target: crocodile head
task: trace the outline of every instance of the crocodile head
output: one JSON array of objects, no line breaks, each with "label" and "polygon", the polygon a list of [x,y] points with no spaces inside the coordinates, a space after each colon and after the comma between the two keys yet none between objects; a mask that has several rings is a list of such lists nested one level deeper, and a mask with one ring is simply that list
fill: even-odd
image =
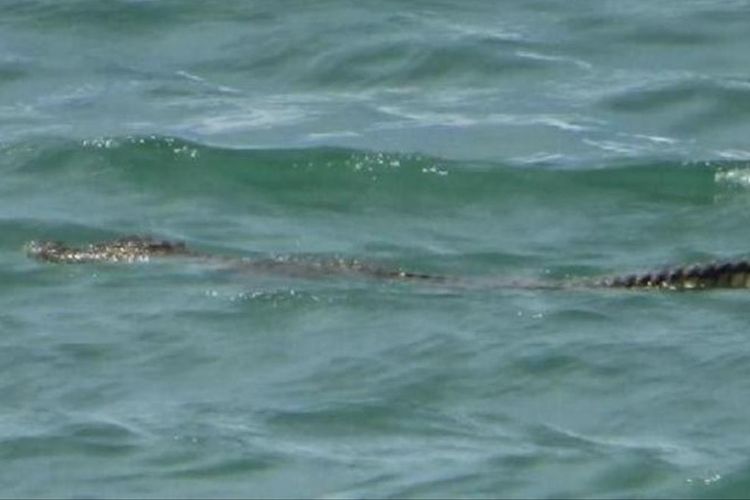
[{"label": "crocodile head", "polygon": [[41,261],[63,263],[114,262],[143,262],[155,257],[178,255],[189,255],[190,253],[182,242],[159,241],[148,237],[133,236],[118,239],[113,241],[87,245],[83,247],[73,247],[57,241],[31,241],[25,245],[25,250],[28,256]]}]

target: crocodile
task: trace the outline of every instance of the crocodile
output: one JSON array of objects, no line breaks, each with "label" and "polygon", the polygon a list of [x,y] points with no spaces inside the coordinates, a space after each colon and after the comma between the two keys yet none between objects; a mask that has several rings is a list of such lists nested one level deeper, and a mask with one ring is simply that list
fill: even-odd
[{"label": "crocodile", "polygon": [[[444,283],[452,281],[446,276],[385,268],[351,259],[311,260],[286,257],[270,259],[252,259],[205,253],[190,249],[182,242],[155,239],[147,236],[130,236],[108,241],[90,244],[80,247],[71,246],[57,241],[31,241],[25,245],[27,256],[43,262],[68,264],[124,262],[128,263],[147,262],[155,258],[193,258],[263,271],[294,276],[342,275],[355,274],[382,279]],[[534,283],[518,281],[505,282],[504,286],[515,288],[534,289],[589,288],[660,290],[694,290],[750,288],[750,261],[740,260],[728,262],[682,266],[665,270],[563,282]]]},{"label": "crocodile", "polygon": [[267,272],[281,275],[311,277],[315,276],[356,274],[387,279],[444,281],[445,277],[394,269],[384,268],[354,259],[345,259],[341,258],[324,260],[290,256],[282,256],[274,258],[256,259],[213,254],[196,251],[189,248],[182,242],[155,239],[148,236],[128,236],[113,240],[90,244],[80,247],[71,246],[60,241],[30,241],[24,246],[28,256],[42,262],[66,264],[105,263],[129,263],[148,262],[154,259],[180,257],[226,265],[235,268]]}]

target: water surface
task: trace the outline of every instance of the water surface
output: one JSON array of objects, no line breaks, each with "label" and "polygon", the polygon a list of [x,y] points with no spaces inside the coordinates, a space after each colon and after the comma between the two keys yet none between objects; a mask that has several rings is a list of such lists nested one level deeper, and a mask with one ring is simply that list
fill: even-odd
[{"label": "water surface", "polygon": [[[746,1],[580,2],[536,1],[209,2],[181,1],[5,0],[0,18],[0,258],[0,488],[7,497],[742,497],[750,483],[746,413],[750,403],[750,358],[745,291],[694,293],[521,289],[496,286],[510,279],[544,283],[748,256],[750,92]],[[30,239],[58,239],[77,244],[143,233],[181,241],[200,251],[252,258],[356,259],[386,267],[462,278],[462,286],[345,276],[288,276],[176,261],[129,265],[59,266],[29,261],[20,249]]]}]

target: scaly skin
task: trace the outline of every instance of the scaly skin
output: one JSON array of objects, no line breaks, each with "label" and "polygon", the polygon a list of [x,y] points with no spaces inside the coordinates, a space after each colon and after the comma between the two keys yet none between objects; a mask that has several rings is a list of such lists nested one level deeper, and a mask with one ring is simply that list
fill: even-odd
[{"label": "scaly skin", "polygon": [[[101,262],[147,262],[153,258],[176,257],[192,257],[225,263],[244,268],[289,275],[306,276],[358,274],[376,278],[438,282],[445,282],[449,279],[442,276],[416,273],[377,267],[354,260],[337,259],[326,261],[310,261],[295,259],[278,259],[252,260],[198,253],[187,248],[183,243],[157,240],[148,237],[132,236],[111,241],[92,244],[78,248],[52,241],[30,242],[25,247],[28,256],[44,262],[67,264]],[[681,267],[666,271],[618,276],[605,279],[575,283],[525,283],[513,282],[505,283],[504,287],[528,289],[603,288],[625,289],[682,290],[727,289],[750,288],[750,263],[745,261]]]},{"label": "scaly skin", "polygon": [[598,286],[613,288],[658,289],[684,290],[719,289],[729,289],[750,288],[750,264],[746,260],[716,264],[697,265],[686,267],[680,267],[667,271],[620,276],[599,281]]},{"label": "scaly skin", "polygon": [[307,276],[358,274],[376,278],[397,279],[427,279],[435,281],[443,281],[442,277],[377,267],[356,260],[346,259],[335,259],[320,261],[291,258],[261,259],[253,260],[201,253],[190,250],[182,242],[173,242],[138,236],[130,236],[110,241],[92,244],[82,247],[73,247],[57,241],[31,241],[24,246],[28,256],[43,262],[69,264],[92,263],[109,263],[122,262],[126,263],[147,262],[154,258],[190,257],[231,266],[235,268],[253,270],[291,276]]},{"label": "scaly skin", "polygon": [[28,256],[46,262],[71,264],[76,263],[107,262],[144,262],[153,257],[176,256],[198,256],[186,248],[184,244],[165,241],[159,241],[146,237],[133,236],[118,239],[113,241],[93,244],[80,248],[71,247],[61,242],[51,241],[31,241],[24,246]]}]

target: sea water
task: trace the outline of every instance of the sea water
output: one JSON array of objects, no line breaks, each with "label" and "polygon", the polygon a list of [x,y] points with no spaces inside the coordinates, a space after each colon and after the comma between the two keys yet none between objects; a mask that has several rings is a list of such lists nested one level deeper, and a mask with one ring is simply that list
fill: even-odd
[{"label": "sea water", "polygon": [[[686,293],[505,286],[517,282],[543,285],[749,255],[750,194],[750,77],[748,70],[750,2],[732,1],[337,1],[3,0],[0,4],[0,491],[2,497],[743,497],[750,493],[750,359],[748,293],[739,290]],[[53,239],[80,246],[133,234],[180,241],[198,251],[246,259],[354,259],[380,267],[450,277],[448,281],[382,279],[354,273],[291,275],[174,259],[135,264],[53,265],[29,260],[22,251],[25,241]]]}]

